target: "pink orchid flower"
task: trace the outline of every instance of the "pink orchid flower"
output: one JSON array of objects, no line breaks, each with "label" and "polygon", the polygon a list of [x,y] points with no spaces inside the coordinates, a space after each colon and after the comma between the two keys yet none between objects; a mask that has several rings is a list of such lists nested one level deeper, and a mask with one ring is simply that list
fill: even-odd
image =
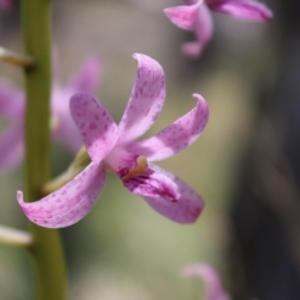
[{"label": "pink orchid flower", "polygon": [[255,0],[183,0],[186,5],[168,8],[163,11],[170,20],[173,23],[180,28],[190,31],[194,31],[196,36],[196,41],[185,43],[182,47],[182,52],[191,57],[198,57],[212,37],[214,27],[211,15],[210,10],[229,15],[239,18],[254,21],[258,21],[262,22],[269,21],[273,15],[269,8],[265,5]]},{"label": "pink orchid flower", "polygon": [[7,11],[11,10],[13,6],[12,0],[0,0],[0,8]]},{"label": "pink orchid flower", "polygon": [[152,163],[169,157],[189,146],[200,136],[208,121],[208,109],[205,101],[199,94],[193,94],[197,99],[196,106],[188,113],[152,137],[141,141],[135,141],[153,125],[162,109],[166,93],[164,72],[161,66],[154,60],[146,55],[134,54],[134,58],[138,59],[138,67],[136,79],[129,101],[119,125],[116,124],[104,106],[92,96],[84,93],[76,94],[70,99],[70,107],[73,118],[80,132],[91,162],[85,169],[65,185],[56,191],[37,202],[27,203],[23,202],[23,192],[17,191],[17,199],[24,212],[31,221],[43,227],[56,228],[69,226],[79,221],[92,209],[104,186],[106,178],[106,172],[110,171],[120,178],[127,189],[134,194],[142,196],[153,209],[171,220],[185,224],[195,222],[204,207],[204,202],[187,184],[174,175]]},{"label": "pink orchid flower", "polygon": [[[79,71],[70,81],[65,87],[61,87],[56,79],[53,84],[51,104],[52,115],[51,118],[51,126],[52,134],[56,141],[60,142],[69,148],[73,152],[77,152],[82,145],[81,138],[69,112],[69,103],[68,99],[76,92],[84,91],[89,92],[94,92],[100,77],[100,65],[98,61],[95,57],[88,57],[85,61]],[[19,164],[22,160],[24,151],[23,146],[23,126],[25,107],[25,98],[21,91],[5,82],[0,82],[0,114],[10,123],[10,127],[5,130],[0,136],[0,173],[12,168]]]},{"label": "pink orchid flower", "polygon": [[189,265],[184,268],[182,273],[186,277],[195,276],[199,277],[204,281],[206,288],[206,293],[205,300],[230,300],[231,298],[225,290],[223,289],[221,281],[219,276],[217,272],[214,268],[207,264],[203,263],[197,263],[195,264]]}]

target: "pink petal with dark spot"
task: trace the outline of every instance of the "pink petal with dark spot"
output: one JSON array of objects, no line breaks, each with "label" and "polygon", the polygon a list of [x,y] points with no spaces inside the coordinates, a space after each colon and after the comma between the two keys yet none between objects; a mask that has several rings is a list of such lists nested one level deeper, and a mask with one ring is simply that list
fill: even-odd
[{"label": "pink petal with dark spot", "polygon": [[188,277],[191,276],[197,276],[201,278],[204,282],[206,286],[206,294],[204,299],[207,300],[230,300],[231,298],[223,288],[221,282],[221,280],[217,272],[214,268],[207,264],[203,263],[194,263],[196,264],[189,265],[184,268],[182,272],[184,276]]},{"label": "pink petal with dark spot", "polygon": [[203,2],[204,1],[198,1],[196,4],[183,6],[178,6],[165,9],[164,12],[171,22],[180,28],[186,30],[193,30],[195,26],[196,20],[197,22],[198,13],[199,9]]},{"label": "pink petal with dark spot", "polygon": [[264,4],[260,2],[253,0],[209,0],[207,2],[211,9],[217,12],[222,13],[236,17],[249,20],[256,21],[269,21],[273,16],[272,11]]},{"label": "pink petal with dark spot", "polygon": [[164,101],[166,92],[165,89],[165,78],[163,70],[157,61],[143,54],[135,54],[132,56],[138,60],[138,68],[135,83],[133,89],[132,89],[130,98],[124,113],[119,125],[120,139],[119,144],[124,144],[134,140],[146,132],[153,124],[157,118],[162,108]]},{"label": "pink petal with dark spot", "polygon": [[63,187],[40,200],[35,202],[27,203],[23,202],[23,193],[20,191],[17,192],[17,199],[22,209],[28,218],[34,223],[40,226],[50,228],[60,228],[72,225],[80,220],[90,212],[98,198],[105,184],[106,175],[103,167],[97,163],[92,162],[89,166]]},{"label": "pink petal with dark spot", "polygon": [[157,134],[145,140],[134,143],[128,146],[129,151],[146,157],[150,161],[156,161],[165,159],[184,149],[189,146],[200,136],[207,124],[209,115],[208,107],[203,97],[197,94],[193,94],[197,99],[197,104],[191,111]]},{"label": "pink petal with dark spot", "polygon": [[177,202],[180,196],[177,190],[177,186],[170,178],[165,176],[165,175],[158,172],[154,172],[151,168],[145,174],[139,175],[126,179],[122,179],[125,187],[126,187],[133,193],[143,197],[160,198],[166,199],[164,200],[172,202]]},{"label": "pink petal with dark spot", "polygon": [[96,100],[93,96],[86,93],[78,93],[71,97],[70,104],[71,114],[81,134],[83,141],[92,160],[99,162],[107,156],[113,148],[119,139],[118,128],[116,124],[111,117],[109,113],[101,103]]},{"label": "pink petal with dark spot", "polygon": [[136,180],[140,182],[124,183],[127,188],[135,194],[142,196],[154,210],[166,217],[176,222],[183,224],[188,224],[193,223],[196,221],[204,207],[204,202],[199,195],[184,182],[176,176],[157,166],[150,163],[148,168],[154,172],[144,181],[140,178]]}]

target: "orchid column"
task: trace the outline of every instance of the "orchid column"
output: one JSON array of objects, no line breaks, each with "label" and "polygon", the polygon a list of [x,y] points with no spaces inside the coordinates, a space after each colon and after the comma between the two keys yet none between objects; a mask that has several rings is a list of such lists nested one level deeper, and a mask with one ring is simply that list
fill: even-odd
[{"label": "orchid column", "polygon": [[[35,67],[25,68],[26,105],[25,128],[25,157],[26,179],[26,192],[28,201],[34,201],[40,198],[40,191],[41,187],[50,177],[50,137],[49,130],[51,79],[51,64],[50,59],[51,55],[50,34],[50,0],[22,0],[22,23],[24,46],[25,53],[33,58]],[[37,288],[37,295],[38,299],[54,300],[66,299],[65,274],[64,261],[58,232],[54,230],[49,230],[42,228],[30,223],[30,227],[33,237],[33,243],[30,249],[33,256]]]}]

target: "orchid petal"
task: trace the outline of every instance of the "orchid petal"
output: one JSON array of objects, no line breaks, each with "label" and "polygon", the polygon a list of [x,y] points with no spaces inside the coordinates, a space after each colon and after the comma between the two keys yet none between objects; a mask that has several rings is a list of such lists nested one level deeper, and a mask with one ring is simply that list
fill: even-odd
[{"label": "orchid petal", "polygon": [[78,93],[71,97],[70,104],[71,114],[81,134],[84,143],[90,156],[93,161],[100,161],[108,155],[118,141],[119,135],[117,126],[104,106],[91,95],[84,93]]},{"label": "orchid petal", "polygon": [[214,28],[213,22],[210,11],[209,10],[206,4],[202,4],[199,9],[199,13],[196,25],[195,26],[195,32],[197,40],[193,42],[185,43],[182,47],[182,49],[183,53],[184,53],[192,58],[195,58],[199,56],[210,40],[212,36]]},{"label": "orchid petal", "polygon": [[137,176],[127,180],[123,180],[124,185],[133,193],[142,196],[154,210],[168,218],[178,223],[187,224],[194,223],[197,219],[204,207],[204,202],[188,185],[176,176],[157,166],[149,163],[149,171],[153,172],[143,175]]},{"label": "orchid petal", "polygon": [[191,111],[157,134],[145,140],[139,142],[133,143],[129,146],[129,151],[145,157],[150,161],[156,161],[165,159],[184,149],[189,146],[200,136],[208,121],[209,111],[206,103],[203,97],[197,94],[193,94],[197,99],[197,104]]},{"label": "orchid petal", "polygon": [[0,172],[2,172],[15,167],[21,162],[23,155],[24,150],[23,139],[23,132],[22,125],[18,124],[12,128],[10,128],[0,135]]},{"label": "orchid petal", "polygon": [[164,12],[171,22],[180,28],[186,30],[193,30],[195,26],[196,20],[197,22],[198,13],[199,9],[203,2],[204,1],[198,1],[196,4],[183,6],[178,6],[165,9]]},{"label": "orchid petal", "polygon": [[204,280],[206,287],[206,295],[205,300],[230,300],[230,299],[229,295],[225,292],[222,286],[220,278],[216,270],[209,265],[204,263],[196,263],[198,264],[193,264],[185,267],[183,270],[183,275],[188,277],[191,276],[196,276],[200,277]]},{"label": "orchid petal", "polygon": [[211,9],[217,12],[222,13],[236,17],[249,20],[256,21],[269,21],[273,16],[272,11],[264,4],[254,0],[225,0],[227,1],[221,0],[211,0],[207,2]]},{"label": "orchid petal", "polygon": [[72,78],[67,88],[75,92],[89,92],[94,93],[102,76],[102,72],[101,67],[99,61],[96,57],[92,56],[89,56],[91,57],[86,58],[77,74]]},{"label": "orchid petal", "polygon": [[153,124],[157,118],[162,108],[165,97],[165,78],[163,70],[159,63],[146,55],[139,54],[135,54],[132,56],[138,60],[138,67],[137,74],[134,86],[131,92],[131,95],[125,111],[119,125],[120,139],[119,143],[122,144],[133,141],[147,131]]},{"label": "orchid petal", "polygon": [[34,223],[40,226],[50,228],[60,228],[69,226],[79,221],[90,212],[98,198],[105,184],[106,178],[106,174],[104,168],[97,162],[92,162],[87,168],[80,173],[68,183],[58,190],[38,201],[29,203],[25,203],[23,200],[23,193],[20,191],[17,192],[17,199],[22,209],[28,218]]},{"label": "orchid petal", "polygon": [[19,122],[21,117],[22,119],[23,117],[24,109],[25,101],[24,103],[24,98],[21,92],[17,89],[13,87],[8,83],[4,81],[0,82],[0,114],[4,116],[13,120],[17,118]]}]

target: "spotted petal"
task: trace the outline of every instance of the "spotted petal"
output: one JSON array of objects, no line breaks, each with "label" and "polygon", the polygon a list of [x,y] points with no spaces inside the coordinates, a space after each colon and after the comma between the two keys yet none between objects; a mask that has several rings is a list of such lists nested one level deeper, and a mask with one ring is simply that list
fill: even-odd
[{"label": "spotted petal", "polygon": [[133,141],[147,131],[153,124],[157,118],[162,108],[165,97],[165,78],[163,70],[159,63],[151,58],[142,54],[135,54],[132,56],[138,60],[138,68],[135,83],[133,89],[132,89],[130,98],[125,111],[119,125],[120,139],[119,143],[122,144]]},{"label": "spotted petal", "polygon": [[180,28],[186,30],[193,30],[198,17],[199,9],[203,2],[204,1],[198,1],[196,4],[183,6],[178,6],[165,9],[164,12],[171,22]]},{"label": "spotted petal", "polygon": [[227,1],[221,0],[208,0],[208,4],[212,10],[229,15],[240,18],[255,21],[266,21],[270,20],[273,16],[272,11],[264,4],[255,0],[225,0]]},{"label": "spotted petal", "polygon": [[84,143],[90,156],[93,161],[100,161],[108,155],[119,139],[118,128],[116,124],[111,117],[109,113],[101,103],[96,100],[93,96],[85,93],[78,93],[71,97],[70,104],[71,114],[81,134]]},{"label": "spotted petal", "polygon": [[142,196],[154,210],[166,217],[176,222],[183,224],[187,224],[194,223],[197,219],[204,207],[204,203],[200,196],[194,191],[184,182],[176,176],[157,166],[149,163],[150,172],[147,174],[139,176],[123,181],[124,185],[133,193]]},{"label": "spotted petal", "polygon": [[230,300],[230,296],[224,290],[222,286],[220,278],[216,270],[209,265],[204,263],[194,263],[196,264],[189,265],[184,268],[182,272],[184,276],[197,276],[203,279],[206,286],[206,295],[205,300]]},{"label": "spotted petal", "polygon": [[17,192],[17,199],[22,209],[28,218],[34,223],[42,227],[55,228],[60,228],[72,225],[80,220],[89,213],[100,195],[105,183],[106,175],[104,169],[98,162],[92,162],[89,166],[68,183],[58,190],[38,201],[29,203],[25,203],[23,200],[23,193],[20,191]]},{"label": "spotted petal", "polygon": [[21,162],[23,155],[24,151],[23,146],[23,130],[21,124],[18,124],[13,127],[8,129],[0,135],[0,172],[3,172],[16,166]]},{"label": "spotted petal", "polygon": [[184,149],[189,146],[200,136],[208,121],[209,114],[207,105],[203,97],[197,94],[193,94],[197,99],[197,104],[191,111],[157,134],[150,138],[139,142],[133,143],[129,146],[129,151],[146,157],[150,161],[156,161],[165,159]]}]

